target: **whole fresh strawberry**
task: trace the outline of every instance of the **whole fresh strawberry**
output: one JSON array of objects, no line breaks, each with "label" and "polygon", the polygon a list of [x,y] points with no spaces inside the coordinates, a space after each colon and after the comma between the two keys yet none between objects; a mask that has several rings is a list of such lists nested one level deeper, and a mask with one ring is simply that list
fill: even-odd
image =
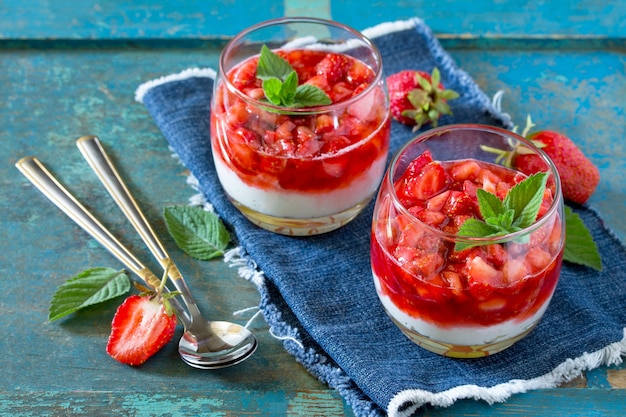
[{"label": "whole fresh strawberry", "polygon": [[170,341],[174,334],[177,321],[168,300],[173,293],[162,294],[159,288],[158,292],[146,291],[139,295],[135,294],[128,297],[118,308],[112,322],[112,327],[106,348],[107,353],[116,360],[125,364],[136,366],[144,363]]},{"label": "whole fresh strawberry", "polygon": [[[544,151],[554,163],[559,173],[562,185],[563,195],[565,199],[576,203],[583,204],[588,200],[595,190],[600,180],[600,173],[598,169],[584,154],[571,139],[564,135],[554,131],[548,130],[539,131],[529,134],[530,129],[535,126],[529,116],[522,135],[528,139],[536,146]],[[538,172],[545,166],[537,155],[532,154],[526,151],[524,146],[518,145],[512,152],[498,152],[505,160],[505,164],[528,175]]]},{"label": "whole fresh strawberry", "polygon": [[440,73],[438,68],[434,68],[431,74],[418,70],[404,70],[389,76],[387,80],[392,116],[399,122],[410,126],[414,126],[414,130],[418,130],[423,126],[429,124],[437,127],[440,116],[452,114],[448,101],[459,97],[458,93],[450,89],[446,89],[440,81]]}]

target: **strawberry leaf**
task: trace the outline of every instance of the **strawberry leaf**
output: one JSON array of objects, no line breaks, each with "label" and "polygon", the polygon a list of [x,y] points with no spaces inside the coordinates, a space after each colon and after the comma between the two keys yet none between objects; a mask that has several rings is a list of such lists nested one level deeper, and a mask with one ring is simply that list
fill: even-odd
[{"label": "strawberry leaf", "polygon": [[602,261],[596,245],[588,229],[578,215],[572,211],[570,207],[565,206],[565,218],[566,236],[564,252],[564,260],[574,263],[591,267],[599,271],[602,271]]},{"label": "strawberry leaf", "polygon": [[130,280],[124,271],[118,271],[108,268],[103,268],[99,267],[86,270],[69,279],[57,289],[51,301],[48,320],[51,322],[59,319],[86,307],[101,303],[127,293],[131,287]]},{"label": "strawberry leaf", "polygon": [[221,221],[215,214],[206,211],[199,207],[183,206],[172,206],[165,209],[164,216],[169,233],[182,251],[193,257],[200,260],[208,260],[222,255],[227,246],[230,241],[230,235]]}]

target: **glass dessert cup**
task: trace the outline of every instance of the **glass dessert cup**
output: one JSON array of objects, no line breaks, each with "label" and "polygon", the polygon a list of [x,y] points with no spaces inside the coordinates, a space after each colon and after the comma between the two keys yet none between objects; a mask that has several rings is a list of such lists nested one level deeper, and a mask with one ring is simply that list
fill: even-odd
[{"label": "glass dessert cup", "polygon": [[[313,235],[332,231],[352,220],[374,196],[384,173],[388,152],[390,128],[390,113],[380,54],[375,46],[358,32],[335,22],[311,18],[285,18],[268,21],[245,30],[230,41],[222,52],[211,105],[211,142],[213,157],[219,180],[229,199],[250,221],[267,230],[286,235]],[[293,105],[275,105],[266,98],[263,85],[256,72],[260,52],[263,45],[286,60],[296,72],[300,84],[311,84],[323,90],[333,102],[311,106]]]},{"label": "glass dessert cup", "polygon": [[[428,350],[441,355],[460,358],[484,357],[506,349],[531,332],[543,315],[553,295],[560,273],[565,235],[563,205],[560,182],[556,168],[548,157],[524,138],[509,131],[489,126],[467,124],[445,126],[425,132],[408,143],[394,156],[382,182],[373,214],[371,249],[372,272],[378,296],[389,317],[409,339]],[[518,144],[535,156],[541,172],[548,172],[546,187],[536,219],[531,219],[532,224],[515,232],[493,237],[462,237],[458,234],[460,226],[470,217],[481,218],[476,195],[476,188],[482,188],[503,199],[513,185],[522,181],[527,175],[495,163],[494,149],[509,151]]]}]

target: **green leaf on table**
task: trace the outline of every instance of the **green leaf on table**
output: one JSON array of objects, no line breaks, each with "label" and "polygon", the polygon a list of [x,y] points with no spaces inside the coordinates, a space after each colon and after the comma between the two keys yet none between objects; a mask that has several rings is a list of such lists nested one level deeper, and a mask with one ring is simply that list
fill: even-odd
[{"label": "green leaf on table", "polygon": [[[540,208],[548,177],[548,173],[538,173],[530,176],[511,188],[502,202],[495,194],[481,189],[476,191],[480,212],[484,220],[474,219],[469,219],[462,224],[457,234],[462,237],[478,238],[502,236],[519,231],[533,224]],[[459,251],[482,243],[478,242],[458,242],[455,246],[455,250]]]},{"label": "green leaf on table", "polygon": [[130,279],[124,271],[119,271],[109,268],[96,267],[96,268],[88,269],[69,279],[58,288],[51,301],[48,318],[50,322],[57,320],[88,306],[95,305],[127,293],[131,287]]},{"label": "green leaf on table", "polygon": [[591,267],[599,271],[603,269],[600,255],[595,242],[594,242],[590,232],[577,214],[573,212],[570,207],[565,206],[565,217],[566,237],[563,257],[566,261]]},{"label": "green leaf on table", "polygon": [[222,255],[230,241],[230,235],[218,216],[199,207],[185,206],[173,206],[165,208],[164,215],[166,225],[170,234],[175,241],[179,248],[189,255],[200,260],[208,260]]}]

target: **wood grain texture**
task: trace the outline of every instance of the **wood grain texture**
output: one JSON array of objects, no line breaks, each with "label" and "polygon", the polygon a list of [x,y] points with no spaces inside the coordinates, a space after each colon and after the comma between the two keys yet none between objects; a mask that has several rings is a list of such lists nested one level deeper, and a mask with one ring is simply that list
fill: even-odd
[{"label": "wood grain texture", "polygon": [[[383,21],[423,16],[461,68],[468,72],[488,95],[504,90],[503,110],[521,123],[529,112],[538,124],[567,132],[601,169],[602,181],[591,202],[623,241],[626,237],[625,211],[626,191],[625,69],[626,5],[622,2],[518,2],[404,1],[392,5],[379,1],[366,10],[357,1],[259,2],[243,8],[243,1],[185,2],[138,0],[125,5],[108,0],[94,4],[64,1],[48,2],[37,0],[26,5],[13,0],[0,2],[0,159],[0,275],[1,351],[0,416],[134,415],[207,416],[349,416],[354,415],[336,391],[330,390],[296,363],[259,317],[250,325],[259,337],[259,350],[250,360],[233,368],[209,372],[191,369],[182,363],[172,343],[141,368],[130,368],[114,362],[104,351],[111,318],[120,300],[80,312],[57,323],[47,323],[48,303],[58,285],[85,268],[97,266],[119,267],[117,261],[35,190],[12,165],[23,156],[36,155],[152,269],[158,267],[77,151],[75,140],[86,133],[99,136],[185,277],[206,315],[245,323],[255,311],[233,317],[233,312],[259,304],[257,289],[221,260],[198,262],[182,253],[167,234],[161,213],[166,205],[186,204],[195,191],[185,184],[187,172],[171,154],[167,144],[142,105],[134,101],[134,89],[143,82],[191,67],[215,67],[223,41],[244,27],[267,18],[309,11],[321,17],[331,17],[361,29]],[[425,409],[424,416],[623,416],[626,403],[626,369],[623,365],[593,370],[562,387],[516,395],[502,405],[464,400],[447,409]]]}]

